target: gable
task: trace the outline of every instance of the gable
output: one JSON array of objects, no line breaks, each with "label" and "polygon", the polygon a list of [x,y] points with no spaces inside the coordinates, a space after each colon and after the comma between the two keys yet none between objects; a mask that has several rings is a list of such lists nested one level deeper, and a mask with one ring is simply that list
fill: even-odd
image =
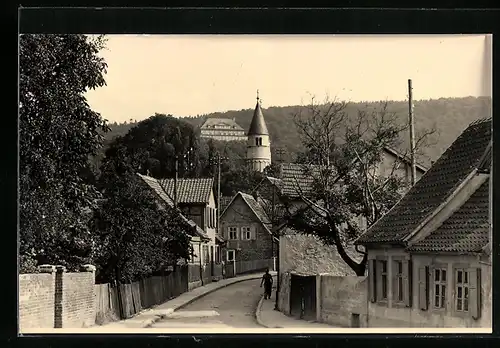
[{"label": "gable", "polygon": [[230,203],[226,208],[221,215],[221,220],[228,222],[259,222],[265,230],[271,234],[271,222],[267,216],[263,207],[250,195],[238,192]]}]

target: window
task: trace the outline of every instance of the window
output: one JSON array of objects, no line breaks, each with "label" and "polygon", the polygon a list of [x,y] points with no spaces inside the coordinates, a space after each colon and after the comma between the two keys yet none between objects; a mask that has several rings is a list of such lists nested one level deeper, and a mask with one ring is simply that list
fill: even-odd
[{"label": "window", "polygon": [[204,264],[209,264],[210,260],[210,257],[208,245],[203,245],[203,258]]},{"label": "window", "polygon": [[228,230],[228,236],[230,240],[234,240],[238,239],[237,236],[237,228],[235,227],[229,227]]},{"label": "window", "polygon": [[395,273],[395,282],[393,298],[396,302],[403,302],[404,300],[404,288],[403,269],[403,262],[401,261],[395,261],[395,266],[396,266],[394,271]]},{"label": "window", "polygon": [[242,240],[250,240],[251,238],[251,228],[249,227],[242,227]]},{"label": "window", "polygon": [[259,144],[259,140],[258,139],[260,138],[255,138],[255,142],[257,147]]},{"label": "window", "polygon": [[445,308],[446,292],[446,278],[447,274],[446,269],[439,268],[441,269],[434,269],[434,308]]},{"label": "window", "polygon": [[463,269],[458,269],[455,271],[456,297],[456,301],[455,306],[457,311],[465,312],[469,311],[469,272]]},{"label": "window", "polygon": [[235,259],[235,254],[234,250],[227,250],[227,261],[234,261]]},{"label": "window", "polygon": [[385,259],[384,261],[380,261],[380,266],[381,292],[381,300],[386,300],[387,298],[387,281],[388,277],[387,272],[387,262]]}]

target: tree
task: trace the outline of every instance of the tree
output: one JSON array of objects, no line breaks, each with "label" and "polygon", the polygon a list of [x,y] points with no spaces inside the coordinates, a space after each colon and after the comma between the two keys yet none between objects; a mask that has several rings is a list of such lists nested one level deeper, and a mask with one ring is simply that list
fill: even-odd
[{"label": "tree", "polygon": [[102,133],[108,130],[105,120],[87,104],[84,94],[87,90],[103,86],[105,82],[106,62],[97,54],[105,45],[104,37],[91,38],[84,35],[21,35],[19,53],[20,72],[19,113],[20,198],[20,245],[21,271],[30,271],[24,266],[42,263],[62,264],[71,269],[92,259],[92,237],[88,227],[89,213],[100,195],[89,180],[89,158],[96,154],[102,144]]},{"label": "tree", "polygon": [[[293,210],[290,204],[286,203],[285,221],[287,226],[302,233],[315,235],[327,244],[335,246],[339,254],[357,275],[364,275],[368,256],[360,249],[355,250],[362,255],[361,262],[356,261],[348,252],[349,244],[362,233],[361,220],[368,228],[372,225],[400,199],[407,187],[406,181],[401,174],[401,166],[408,157],[408,151],[403,151],[390,167],[381,172],[386,148],[402,149],[404,145],[403,138],[408,126],[398,121],[395,114],[389,112],[385,102],[377,109],[361,110],[355,115],[349,115],[346,111],[347,103],[339,101],[327,102],[322,105],[316,104],[313,99],[310,105],[293,117],[303,143],[306,149],[304,171],[313,177],[313,189],[310,194],[302,193],[298,184],[298,191],[303,207]],[[415,150],[419,153],[420,149],[429,143],[429,137],[436,130],[426,130],[417,135]]]},{"label": "tree", "polygon": [[98,248],[96,253],[97,279],[101,282],[112,282],[127,283],[150,275],[168,265],[174,265],[179,258],[189,258],[190,250],[190,228],[181,218],[179,212],[161,202],[141,180],[136,173],[138,167],[144,160],[144,153],[137,150],[131,153],[125,146],[123,138],[118,137],[111,145],[102,164],[99,185],[104,194],[104,200],[94,216],[94,226],[97,234]]},{"label": "tree", "polygon": [[122,144],[122,148],[127,152],[130,158],[134,158],[134,169],[143,174],[150,173],[153,177],[160,178],[174,177],[175,160],[176,156],[178,157],[179,176],[184,177],[195,177],[199,176],[203,169],[203,164],[200,157],[200,143],[192,126],[187,123],[169,115],[160,114],[156,114],[138,123],[123,136],[114,139]]}]

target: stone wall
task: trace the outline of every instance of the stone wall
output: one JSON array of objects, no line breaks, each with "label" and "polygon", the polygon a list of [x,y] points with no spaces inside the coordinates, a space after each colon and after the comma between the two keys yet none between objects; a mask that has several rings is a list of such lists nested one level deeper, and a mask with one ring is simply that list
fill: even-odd
[{"label": "stone wall", "polygon": [[339,255],[335,246],[326,245],[321,242],[317,237],[308,235],[298,234],[288,231],[285,235],[281,236],[279,246],[280,253],[279,260],[279,266],[280,272],[295,272],[299,274],[303,274],[314,275],[324,273],[339,276],[355,275],[351,268],[345,263]]},{"label": "stone wall", "polygon": [[40,273],[34,274],[19,274],[19,331],[41,328],[78,328],[91,326],[95,324],[95,304],[96,298],[94,285],[95,281],[95,267],[90,265],[83,266],[81,272],[71,273],[66,273],[64,267],[57,267],[50,265],[39,266]]},{"label": "stone wall", "polygon": [[290,300],[291,278],[291,273],[285,272],[280,274],[279,288],[278,305],[278,309],[283,313],[290,316]]},{"label": "stone wall", "polygon": [[367,278],[363,277],[349,276],[343,277],[328,275],[322,275],[316,278],[319,279],[319,288],[320,300],[318,304],[320,321],[334,326],[347,327],[368,327],[368,300],[367,295],[368,291]]}]

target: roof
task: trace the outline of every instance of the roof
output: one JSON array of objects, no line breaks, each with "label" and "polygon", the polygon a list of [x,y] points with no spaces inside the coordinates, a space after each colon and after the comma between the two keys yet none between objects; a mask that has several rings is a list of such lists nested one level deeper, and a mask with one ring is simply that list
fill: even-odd
[{"label": "roof", "polygon": [[[137,174],[157,195],[163,201],[169,206],[173,208],[174,204],[173,200],[168,196],[162,188],[157,179],[145,175]],[[180,217],[190,226],[194,229],[197,235],[205,239],[209,239],[209,236],[193,221],[187,218],[180,212],[179,213]]]},{"label": "roof", "polygon": [[[212,191],[214,183],[214,178],[184,178],[177,180],[177,199],[178,203],[193,204],[205,204],[209,203],[210,195]],[[160,183],[168,196],[173,200],[174,196],[174,179],[160,179]]]},{"label": "roof", "polygon": [[268,216],[262,204],[262,200],[259,198],[256,200],[254,196],[239,191],[233,198],[229,204],[224,210],[221,215],[222,217],[233,203],[239,197],[241,197],[244,203],[251,209],[255,216],[258,220],[269,233],[272,234],[270,228],[271,221]]},{"label": "roof", "polygon": [[249,128],[248,135],[269,135],[269,134],[264,118],[259,101],[258,100],[255,108],[253,117]]},{"label": "roof", "polygon": [[356,243],[360,244],[375,243],[400,243],[409,235],[447,199],[466,178],[471,172],[479,166],[491,142],[491,118],[473,122],[453,143],[434,164],[397,204],[371,227],[366,233],[359,237]]},{"label": "roof", "polygon": [[489,220],[489,180],[486,180],[459,209],[448,218],[438,229],[434,231],[427,237],[408,248],[409,251],[420,252],[481,252],[489,243],[489,231],[490,227]]},{"label": "roof", "polygon": [[313,188],[315,174],[319,171],[319,167],[314,165],[306,165],[290,163],[284,163],[280,165],[281,194],[288,197],[293,198],[299,197],[301,193],[305,195],[309,194]]},{"label": "roof", "polygon": [[244,129],[239,125],[238,125],[234,119],[224,118],[207,118],[204,122],[200,127],[201,129],[214,128],[216,129],[220,127],[228,126],[232,128],[232,129],[244,131]]}]

